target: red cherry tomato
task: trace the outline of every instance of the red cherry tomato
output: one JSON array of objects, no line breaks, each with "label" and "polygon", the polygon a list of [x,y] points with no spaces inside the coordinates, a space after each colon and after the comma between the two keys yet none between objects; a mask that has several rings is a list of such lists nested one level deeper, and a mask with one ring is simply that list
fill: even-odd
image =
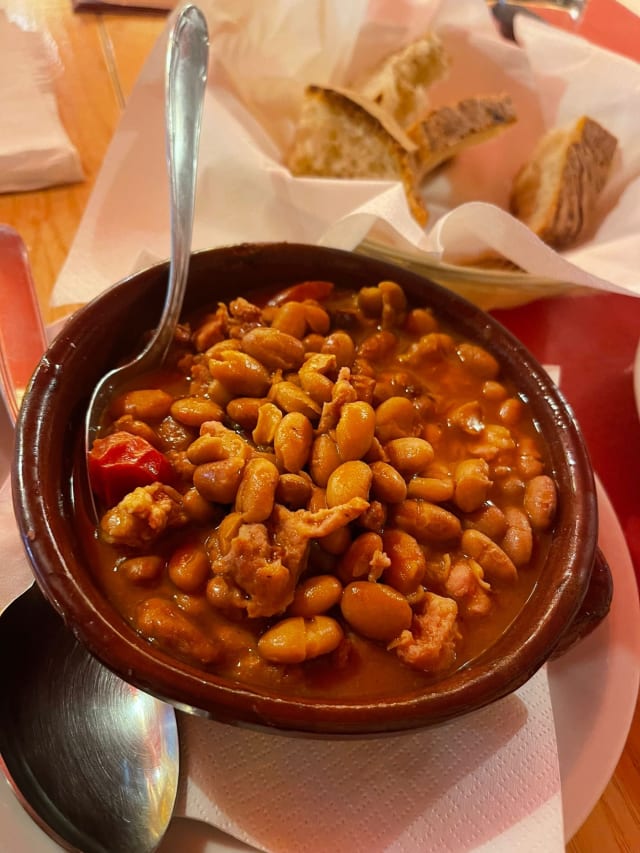
[{"label": "red cherry tomato", "polygon": [[108,506],[114,506],[128,493],[139,486],[149,485],[154,482],[170,483],[174,477],[172,468],[166,457],[142,437],[119,431],[102,438],[96,439],[88,456],[88,467],[91,486],[95,494]]}]

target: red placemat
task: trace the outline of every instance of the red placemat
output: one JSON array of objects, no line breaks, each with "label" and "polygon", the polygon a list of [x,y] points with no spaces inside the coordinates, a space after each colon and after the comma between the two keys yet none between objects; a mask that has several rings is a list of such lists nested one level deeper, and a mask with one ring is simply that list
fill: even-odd
[{"label": "red placemat", "polygon": [[598,293],[593,295],[542,300],[514,309],[491,312],[519,338],[542,363],[559,365],[561,369],[561,388],[575,414],[585,439],[593,466],[612,502],[628,543],[637,577],[640,581],[640,421],[636,407],[633,384],[633,369],[640,332],[640,298]]}]

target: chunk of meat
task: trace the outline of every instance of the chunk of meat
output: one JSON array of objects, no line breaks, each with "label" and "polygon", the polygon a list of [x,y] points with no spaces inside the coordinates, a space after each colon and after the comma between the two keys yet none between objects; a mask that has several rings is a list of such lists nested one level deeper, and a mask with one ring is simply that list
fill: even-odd
[{"label": "chunk of meat", "polygon": [[491,588],[489,583],[484,580],[484,574],[482,568],[476,560],[463,558],[456,561],[452,566],[444,585],[444,591],[458,602],[460,608],[466,615],[485,615],[489,613],[492,605],[489,593]]},{"label": "chunk of meat", "polygon": [[169,486],[157,482],[150,485],[136,488],[128,494],[114,507],[106,512],[100,523],[100,532],[103,540],[111,544],[124,545],[136,548],[144,547],[158,538],[166,529],[181,526],[187,523],[188,517],[184,510],[180,493]]},{"label": "chunk of meat", "polygon": [[134,626],[146,638],[157,643],[160,647],[181,656],[207,664],[217,661],[221,655],[223,646],[210,640],[203,632],[184,615],[176,604],[166,599],[158,598],[150,598],[140,603],[135,611]]},{"label": "chunk of meat", "polygon": [[[315,511],[301,510],[291,511],[278,503],[266,524],[242,524],[226,553],[212,560],[213,576],[221,576],[227,591],[220,599],[242,604],[250,617],[270,616],[283,612],[293,599],[297,582],[306,565],[310,541],[328,535],[358,517],[368,506],[368,502],[359,497],[335,507]],[[242,590],[243,596],[232,595],[234,589]],[[218,545],[212,542],[212,549]]]},{"label": "chunk of meat", "polygon": [[457,625],[458,606],[454,600],[428,591],[420,605],[420,610],[414,614],[411,628],[403,631],[398,638],[390,644],[389,649],[394,649],[399,658],[408,665],[426,672],[437,673],[450,667],[455,660],[456,642],[460,635]]},{"label": "chunk of meat", "polygon": [[338,422],[343,405],[350,402],[355,402],[358,398],[357,393],[351,382],[351,370],[347,367],[342,367],[339,372],[337,379],[332,389],[331,399],[323,405],[319,422],[317,428],[317,434],[325,433],[335,428]]}]

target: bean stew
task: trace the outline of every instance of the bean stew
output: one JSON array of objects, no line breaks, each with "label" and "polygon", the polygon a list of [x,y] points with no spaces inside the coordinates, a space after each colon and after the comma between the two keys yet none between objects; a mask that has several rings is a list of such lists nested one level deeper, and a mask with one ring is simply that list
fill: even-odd
[{"label": "bean stew", "polygon": [[387,696],[428,685],[468,663],[496,641],[515,618],[535,586],[552,533],[558,495],[541,436],[523,393],[501,374],[500,365],[488,349],[455,333],[428,308],[411,306],[399,284],[387,280],[355,290],[342,290],[325,281],[304,281],[264,301],[240,296],[179,327],[167,365],[114,400],[89,455],[91,485],[104,510],[91,545],[96,577],[110,601],[135,630],[171,656],[243,684],[272,688],[289,695],[348,699]]}]

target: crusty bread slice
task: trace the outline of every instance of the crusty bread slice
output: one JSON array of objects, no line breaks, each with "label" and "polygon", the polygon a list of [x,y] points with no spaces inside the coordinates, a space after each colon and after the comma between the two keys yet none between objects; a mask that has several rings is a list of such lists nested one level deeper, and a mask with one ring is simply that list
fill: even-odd
[{"label": "crusty bread slice", "polygon": [[617,145],[617,139],[596,121],[585,115],[569,126],[552,129],[540,140],[528,162],[520,170],[514,180],[510,202],[511,212],[531,228],[543,241],[556,248],[565,248],[575,242],[591,221],[597,200],[606,182]]},{"label": "crusty bread slice", "polygon": [[377,106],[349,90],[309,85],[306,90],[293,144],[287,158],[287,164],[292,174],[299,176],[307,175],[324,177],[398,180],[402,182],[411,212],[418,222],[424,226],[429,215],[418,192],[416,160],[417,147],[395,121]]},{"label": "crusty bread slice", "polygon": [[407,127],[419,119],[428,110],[427,90],[436,81],[444,77],[449,68],[449,61],[441,41],[434,33],[429,33],[389,56],[366,78],[356,82],[353,88],[370,100],[376,103],[401,125]]},{"label": "crusty bread slice", "polygon": [[418,178],[422,179],[442,163],[459,154],[464,150],[487,140],[502,132],[516,121],[516,114],[510,96],[505,94],[465,98],[453,106],[446,106],[433,110],[423,119],[407,130],[408,135],[418,146]]}]

